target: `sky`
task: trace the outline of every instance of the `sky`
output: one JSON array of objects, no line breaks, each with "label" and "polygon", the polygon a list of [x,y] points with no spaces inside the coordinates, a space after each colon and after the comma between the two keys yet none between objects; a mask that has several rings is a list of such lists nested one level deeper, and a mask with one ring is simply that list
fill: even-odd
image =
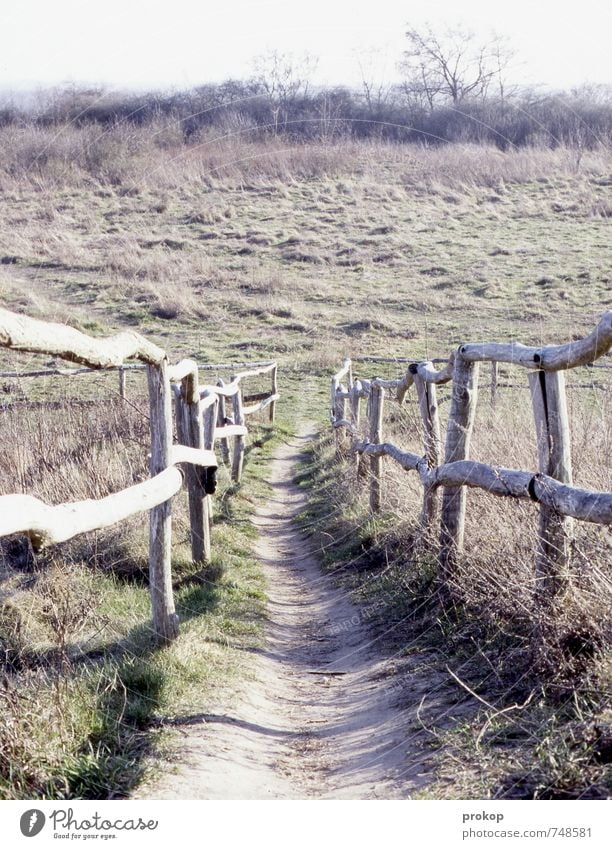
[{"label": "sky", "polygon": [[306,53],[318,58],[314,81],[317,85],[361,85],[362,67],[368,77],[387,83],[400,79],[397,64],[406,45],[405,29],[430,23],[435,27],[464,25],[486,38],[492,31],[507,36],[517,54],[509,76],[520,84],[540,84],[553,88],[570,88],[584,82],[612,83],[612,4],[603,0],[584,0],[571,4],[556,0],[428,0],[207,0],[0,0],[0,88],[3,92],[70,83],[102,84],[111,89],[142,88],[177,89],[232,77],[245,78],[253,73],[253,57],[274,49],[299,56]]}]

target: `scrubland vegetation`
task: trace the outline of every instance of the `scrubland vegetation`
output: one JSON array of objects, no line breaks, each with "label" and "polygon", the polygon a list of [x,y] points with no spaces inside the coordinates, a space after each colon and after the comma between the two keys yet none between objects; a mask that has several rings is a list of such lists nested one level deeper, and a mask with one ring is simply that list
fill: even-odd
[{"label": "scrubland vegetation", "polygon": [[[276,357],[286,411],[325,421],[329,376],[346,355],[445,356],[459,342],[487,339],[558,343],[585,334],[610,304],[612,156],[607,135],[591,133],[588,143],[546,143],[536,130],[519,149],[489,137],[436,146],[336,133],[312,138],[257,132],[243,114],[230,116],[227,127],[201,125],[188,134],[185,119],[158,105],[143,126],[122,113],[105,120],[91,112],[105,105],[89,100],[46,121],[7,116],[0,132],[0,299],[8,308],[101,334],[124,326],[145,333],[176,357],[190,355],[205,363]],[[422,652],[437,671],[449,667],[484,700],[453,711],[452,693],[468,694],[448,675],[446,718],[424,712],[437,777],[427,792],[431,797],[602,797],[610,755],[609,710],[609,528],[576,527],[572,583],[547,625],[542,653],[534,664],[531,636],[538,615],[530,603],[535,510],[470,493],[465,561],[456,586],[461,602],[452,614],[440,607],[435,590],[435,563],[414,542],[419,500],[408,476],[387,465],[383,516],[372,519],[351,460],[333,465],[326,424],[303,477],[312,492],[311,514],[329,567],[366,607],[373,599],[389,653]],[[244,650],[261,639],[265,595],[257,565],[249,553],[252,530],[246,519],[260,493],[272,436],[264,427],[250,452],[248,485],[234,492],[224,481],[218,501],[216,560],[204,573],[187,566],[186,520],[179,512],[175,572],[184,631],[175,645],[158,651],[150,642],[142,519],[35,556],[17,539],[2,542],[0,622],[0,797],[101,798],[125,795],[140,778],[162,716],[182,715],[220,687],[231,687]],[[52,501],[101,495],[146,476],[146,414],[136,381],[127,403],[85,404],[84,400],[115,394],[104,378],[65,382],[5,380],[0,425],[0,491],[25,491]],[[569,381],[603,388],[569,388],[576,484],[610,490],[610,372],[581,369]],[[496,410],[482,400],[473,441],[473,457],[518,468],[535,468],[535,442],[526,387],[500,389]],[[415,406],[394,409],[387,431],[405,448],[420,451]],[[19,369],[42,360],[4,351],[2,369]],[[362,364],[362,376],[397,376],[395,365]],[[60,406],[29,409],[22,400],[52,397]],[[501,378],[517,384],[521,377],[509,370]]]},{"label": "scrubland vegetation", "polygon": [[232,79],[184,91],[131,93],[94,88],[65,87],[40,93],[24,103],[5,97],[0,103],[0,126],[60,127],[64,125],[109,129],[113,127],[148,128],[171,127],[161,144],[179,140],[191,145],[200,143],[211,131],[216,135],[234,134],[266,141],[271,135],[307,142],[328,142],[340,139],[422,143],[452,142],[490,144],[502,149],[539,145],[553,148],[566,145],[587,150],[609,142],[612,132],[612,95],[609,85],[585,85],[569,92],[551,92],[535,87],[522,89],[505,81],[503,70],[490,68],[488,79],[469,87],[483,71],[478,62],[465,64],[466,54],[461,57],[456,86],[450,85],[441,67],[433,70],[433,77],[426,83],[417,69],[417,79],[394,85],[378,84],[364,72],[361,91],[344,87],[312,88],[307,77],[309,69],[287,55],[273,53],[262,57],[256,74],[249,80]]}]

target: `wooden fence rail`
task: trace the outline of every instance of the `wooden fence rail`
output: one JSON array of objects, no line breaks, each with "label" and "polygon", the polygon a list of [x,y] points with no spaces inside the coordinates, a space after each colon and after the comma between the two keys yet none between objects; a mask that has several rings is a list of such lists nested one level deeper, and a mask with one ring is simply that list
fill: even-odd
[{"label": "wooden fence rail", "polygon": [[[569,422],[565,392],[565,370],[590,364],[612,348],[612,310],[605,313],[589,336],[563,345],[536,347],[513,343],[492,343],[462,344],[449,358],[418,362],[397,359],[380,361],[410,363],[403,377],[390,380],[353,378],[352,360],[347,359],[331,380],[331,421],[340,455],[346,455],[343,433],[349,438],[353,454],[370,459],[370,510],[380,511],[382,503],[380,461],[385,455],[408,471],[416,471],[423,487],[423,502],[420,523],[424,531],[430,532],[436,523],[438,509],[436,492],[443,489],[438,546],[441,585],[448,590],[452,584],[463,547],[466,509],[466,487],[474,487],[497,496],[528,500],[539,506],[540,520],[535,567],[536,600],[548,604],[563,590],[569,575],[573,519],[601,524],[612,524],[612,493],[586,490],[572,486]],[[469,460],[470,444],[477,402],[479,362],[491,362],[491,404],[495,406],[499,387],[497,362],[504,362],[528,368],[539,460],[537,472],[499,467]],[[414,385],[419,408],[424,456],[418,456],[382,439],[384,391],[393,389],[400,405]],[[452,391],[443,463],[441,459],[440,429],[436,385],[450,383]],[[365,437],[360,430],[360,402],[367,398],[369,433]],[[349,386],[343,386],[340,381],[349,374]],[[351,413],[348,417],[344,408],[348,401]],[[359,470],[364,471],[358,458]]]},{"label": "wooden fence rail", "polygon": [[173,467],[167,469],[146,481],[98,500],[88,500],[51,506],[32,496],[16,494],[0,496],[0,537],[21,533],[29,535],[35,550],[41,550],[45,545],[60,543],[82,533],[107,527],[145,510],[149,510],[168,500],[181,489],[183,478],[181,471]]},{"label": "wooden fence rail", "polygon": [[[262,397],[277,393],[277,364],[274,360],[265,362],[220,364],[200,363],[198,366],[200,370],[211,370],[216,371],[248,368],[248,371],[240,372],[241,378],[272,372],[272,388],[270,393],[260,393]],[[81,368],[64,368],[55,366],[31,370],[19,371],[0,371],[0,379],[18,380],[32,378],[60,376],[67,377],[90,375],[94,372],[99,371],[99,367],[86,366]],[[119,378],[119,394],[121,398],[126,398],[127,390],[127,374],[133,372],[146,372],[147,365],[139,363],[124,363],[117,365],[109,365],[104,367],[104,372],[117,371]],[[176,381],[180,380],[180,368],[183,368],[183,363],[188,363],[193,361],[185,360],[173,367],[179,370],[170,375],[170,379]],[[274,416],[272,411],[269,419],[274,422]],[[200,391],[204,392],[209,387],[203,386]],[[237,391],[234,386],[231,392]]]},{"label": "wooden fence rail", "polygon": [[[221,440],[225,449],[229,438],[234,440],[233,480],[240,482],[247,432],[245,417],[268,407],[270,422],[274,422],[278,390],[278,371],[276,362],[260,362],[252,364],[198,364],[192,360],[184,360],[173,366],[169,365],[165,351],[138,334],[131,332],[120,333],[108,338],[94,338],[62,324],[43,322],[0,308],[0,345],[14,350],[50,355],[86,366],[78,369],[47,368],[26,372],[3,372],[0,377],[72,376],[98,370],[119,370],[119,396],[126,396],[125,372],[136,369],[146,369],[150,415],[150,479],[104,498],[51,506],[29,495],[15,494],[0,496],[0,537],[17,533],[27,533],[35,549],[68,540],[81,533],[110,526],[140,512],[149,511],[149,578],[154,631],[161,642],[170,641],[178,635],[178,620],[174,603],[171,572],[171,522],[172,500],[186,479],[189,502],[192,558],[195,562],[208,561],[211,554],[211,494],[215,491],[218,463],[214,448],[215,440]],[[241,382],[248,378],[266,374],[271,376],[271,391],[258,393],[254,403],[243,407]],[[199,385],[200,369],[244,368],[235,372],[230,384]],[[234,420],[225,417],[225,399],[232,400]],[[173,444],[173,405],[178,444]],[[140,360],[141,364],[125,363],[128,359]],[[184,473],[176,467],[185,464]]]}]

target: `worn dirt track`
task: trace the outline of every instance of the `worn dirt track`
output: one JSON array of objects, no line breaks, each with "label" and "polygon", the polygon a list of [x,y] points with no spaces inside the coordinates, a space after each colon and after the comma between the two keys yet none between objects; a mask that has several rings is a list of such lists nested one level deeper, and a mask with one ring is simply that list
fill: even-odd
[{"label": "worn dirt track", "polygon": [[415,714],[432,680],[416,673],[411,681],[408,660],[398,676],[398,660],[385,659],[363,620],[363,615],[321,570],[317,558],[291,519],[305,507],[305,496],[294,480],[297,465],[310,434],[304,429],[277,450],[269,471],[274,496],[258,509],[254,520],[260,532],[256,550],[265,571],[268,587],[268,622],[265,646],[252,654],[252,672],[238,699],[180,723],[183,734],[178,768],[165,773],[160,782],[136,795],[143,799],[285,799],[308,798],[347,799],[405,799],[428,782],[427,754],[418,744],[419,732],[415,733]]}]

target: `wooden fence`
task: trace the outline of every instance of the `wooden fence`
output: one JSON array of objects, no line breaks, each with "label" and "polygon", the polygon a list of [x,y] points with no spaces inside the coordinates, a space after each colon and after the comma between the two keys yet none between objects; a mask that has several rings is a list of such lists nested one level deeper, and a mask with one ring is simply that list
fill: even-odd
[{"label": "wooden fence", "polygon": [[[564,345],[532,347],[516,343],[478,343],[461,345],[437,370],[433,361],[410,362],[404,376],[396,380],[354,378],[352,361],[347,359],[331,380],[330,419],[336,434],[337,453],[342,456],[350,449],[357,457],[358,471],[368,473],[364,464],[369,460],[369,494],[371,511],[381,510],[381,461],[385,455],[408,471],[417,471],[423,490],[420,523],[424,539],[430,539],[439,517],[438,548],[441,586],[449,593],[463,547],[466,506],[466,487],[475,487],[496,496],[527,500],[539,505],[540,517],[536,559],[536,599],[541,603],[550,602],[565,586],[569,572],[571,525],[573,519],[604,524],[612,524],[612,493],[585,490],[572,486],[570,439],[565,389],[565,371],[594,362],[612,348],[612,311],[608,311],[587,337]],[[470,443],[477,401],[479,363],[492,363],[491,400],[495,404],[497,363],[508,363],[527,368],[538,449],[538,472],[505,468],[469,460]],[[383,408],[388,390],[394,390],[400,405],[414,386],[421,420],[423,455],[414,454],[383,440]],[[436,387],[447,382],[453,384],[443,463],[440,424]],[[368,433],[362,428],[360,404],[367,399]],[[438,490],[442,488],[441,507],[438,511]]]},{"label": "wooden fence", "polygon": [[[110,526],[141,511],[150,511],[149,538],[149,577],[154,631],[163,643],[178,635],[178,621],[173,598],[171,570],[171,518],[172,500],[186,479],[189,499],[192,557],[197,562],[210,559],[211,515],[210,495],[214,492],[218,465],[214,444],[219,441],[224,457],[228,457],[230,440],[234,443],[231,471],[233,481],[240,482],[247,434],[245,417],[269,407],[269,421],[274,422],[277,399],[279,399],[276,362],[257,363],[255,367],[235,372],[227,384],[221,379],[215,384],[200,385],[199,374],[201,368],[219,370],[224,366],[199,366],[194,360],[184,360],[174,366],[169,365],[166,352],[135,332],[123,332],[108,338],[94,338],[64,325],[39,321],[0,308],[0,345],[18,351],[52,355],[84,367],[76,369],[45,369],[17,374],[6,372],[2,376],[22,377],[52,374],[73,375],[104,369],[117,369],[120,375],[120,394],[125,397],[125,373],[130,368],[146,369],[150,411],[150,479],[104,498],[50,506],[32,496],[17,494],[0,496],[0,537],[20,533],[28,534],[35,549],[70,539],[78,534]],[[248,378],[267,374],[271,377],[271,390],[255,395],[243,395],[242,382]],[[178,444],[173,443],[173,398]],[[232,416],[226,415],[226,402],[231,402]],[[126,364],[129,359],[139,360],[141,364]]]}]

